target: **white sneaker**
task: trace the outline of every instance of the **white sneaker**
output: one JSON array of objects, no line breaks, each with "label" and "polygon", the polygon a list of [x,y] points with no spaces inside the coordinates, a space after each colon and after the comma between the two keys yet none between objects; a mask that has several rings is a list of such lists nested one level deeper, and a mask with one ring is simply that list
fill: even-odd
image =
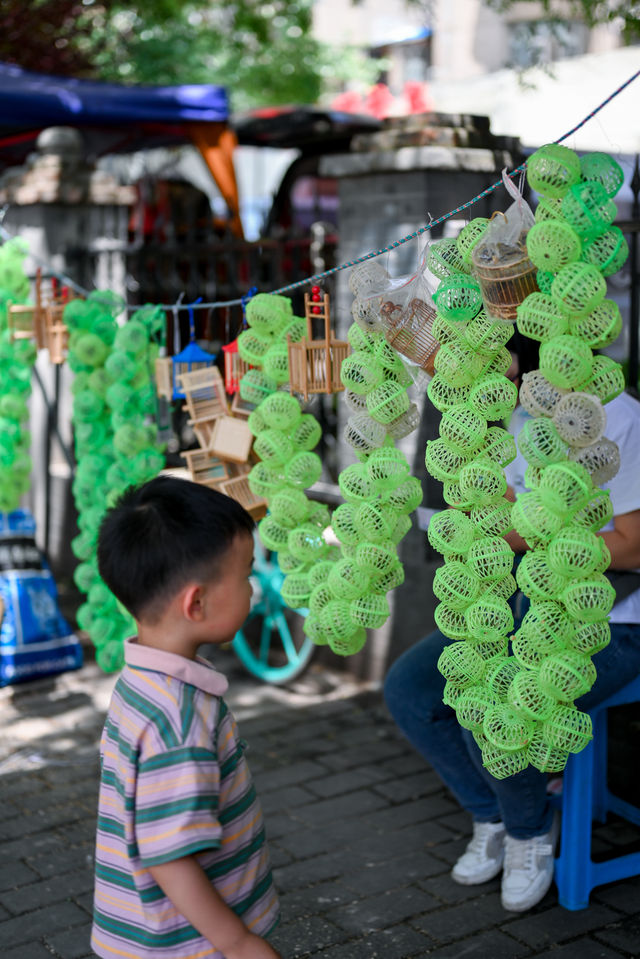
[{"label": "white sneaker", "polygon": [[473,822],[473,835],[464,853],[456,863],[452,871],[451,876],[457,883],[465,885],[472,885],[486,882],[498,875],[502,869],[504,856],[505,827],[502,822],[495,823],[485,822]]},{"label": "white sneaker", "polygon": [[501,893],[502,905],[506,910],[520,912],[530,909],[545,896],[553,880],[555,848],[559,829],[559,819],[556,813],[551,829],[548,833],[525,840],[519,840],[507,835],[505,841],[505,854]]}]

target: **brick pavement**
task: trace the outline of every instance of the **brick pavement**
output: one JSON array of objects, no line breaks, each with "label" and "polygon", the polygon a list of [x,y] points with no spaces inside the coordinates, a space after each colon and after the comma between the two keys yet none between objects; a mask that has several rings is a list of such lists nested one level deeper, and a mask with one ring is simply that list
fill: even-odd
[{"label": "brick pavement", "polygon": [[[500,906],[498,880],[479,887],[458,887],[449,877],[450,866],[464,847],[470,828],[468,818],[397,732],[382,703],[380,693],[339,675],[313,670],[290,690],[268,689],[243,678],[232,658],[222,665],[233,683],[229,700],[250,745],[249,758],[264,807],[284,919],[273,940],[286,959],[441,959],[549,957],[556,959],[614,959],[640,956],[640,879],[629,880],[595,890],[589,910],[572,913],[558,907],[554,887],[539,906],[526,915],[507,914]],[[79,673],[0,691],[0,956],[4,959],[89,959],[93,837],[98,774],[96,748],[113,678],[102,676],[91,663]],[[604,850],[638,836],[625,824],[615,821],[597,829],[597,846]]]}]

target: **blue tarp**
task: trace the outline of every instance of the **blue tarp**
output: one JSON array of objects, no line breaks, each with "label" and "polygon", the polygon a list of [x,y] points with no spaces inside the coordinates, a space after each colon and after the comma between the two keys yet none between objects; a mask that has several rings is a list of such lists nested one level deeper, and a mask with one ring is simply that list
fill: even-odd
[{"label": "blue tarp", "polygon": [[19,155],[28,153],[38,132],[48,126],[69,125],[82,129],[87,140],[97,153],[116,150],[130,151],[143,144],[147,146],[189,141],[187,126],[193,122],[224,123],[230,114],[226,89],[217,85],[147,86],[126,86],[29,72],[10,64],[0,63],[0,145],[16,159]]}]

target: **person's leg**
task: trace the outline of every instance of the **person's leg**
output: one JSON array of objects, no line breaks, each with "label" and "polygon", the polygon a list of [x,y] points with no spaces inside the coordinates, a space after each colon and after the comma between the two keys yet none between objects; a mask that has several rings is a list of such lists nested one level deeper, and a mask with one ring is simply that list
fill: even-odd
[{"label": "person's leg", "polygon": [[611,640],[607,647],[594,655],[592,661],[596,669],[596,680],[590,691],[575,701],[577,708],[584,711],[588,711],[620,689],[640,673],[640,624],[628,624],[612,623],[610,627],[611,631]]},{"label": "person's leg", "polygon": [[388,708],[397,725],[416,749],[433,767],[463,807],[479,822],[497,822],[500,818],[500,811],[492,785],[478,770],[471,761],[463,734],[453,709],[442,702],[445,681],[436,665],[443,648],[452,641],[436,630],[408,650],[393,663],[385,679],[384,694]]},{"label": "person's leg", "polygon": [[461,804],[473,817],[473,835],[464,852],[453,867],[452,876],[456,882],[467,885],[486,882],[501,872],[504,855],[504,828],[491,784],[478,771],[472,762],[454,711],[442,702],[444,680],[437,667],[437,661],[443,648],[452,641],[436,630],[402,655],[392,666],[385,680],[384,694],[389,709],[398,726],[416,749],[433,767]]}]

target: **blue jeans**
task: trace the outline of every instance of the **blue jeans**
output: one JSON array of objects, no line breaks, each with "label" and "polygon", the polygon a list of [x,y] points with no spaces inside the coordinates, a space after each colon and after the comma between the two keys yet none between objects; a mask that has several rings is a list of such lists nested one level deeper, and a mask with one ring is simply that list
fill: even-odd
[{"label": "blue jeans", "polygon": [[[546,793],[547,775],[530,766],[518,774],[503,780],[495,780],[483,767],[480,751],[470,732],[459,725],[454,710],[442,703],[444,679],[436,667],[442,648],[453,641],[436,630],[408,650],[394,662],[385,680],[384,693],[387,705],[397,725],[416,749],[433,767],[461,805],[479,822],[504,822],[508,834],[518,839],[526,839],[546,833],[551,826],[552,810]],[[640,671],[640,624],[611,624],[611,643],[592,658],[598,676],[591,690],[575,702],[580,709],[587,711],[625,685]]]}]

